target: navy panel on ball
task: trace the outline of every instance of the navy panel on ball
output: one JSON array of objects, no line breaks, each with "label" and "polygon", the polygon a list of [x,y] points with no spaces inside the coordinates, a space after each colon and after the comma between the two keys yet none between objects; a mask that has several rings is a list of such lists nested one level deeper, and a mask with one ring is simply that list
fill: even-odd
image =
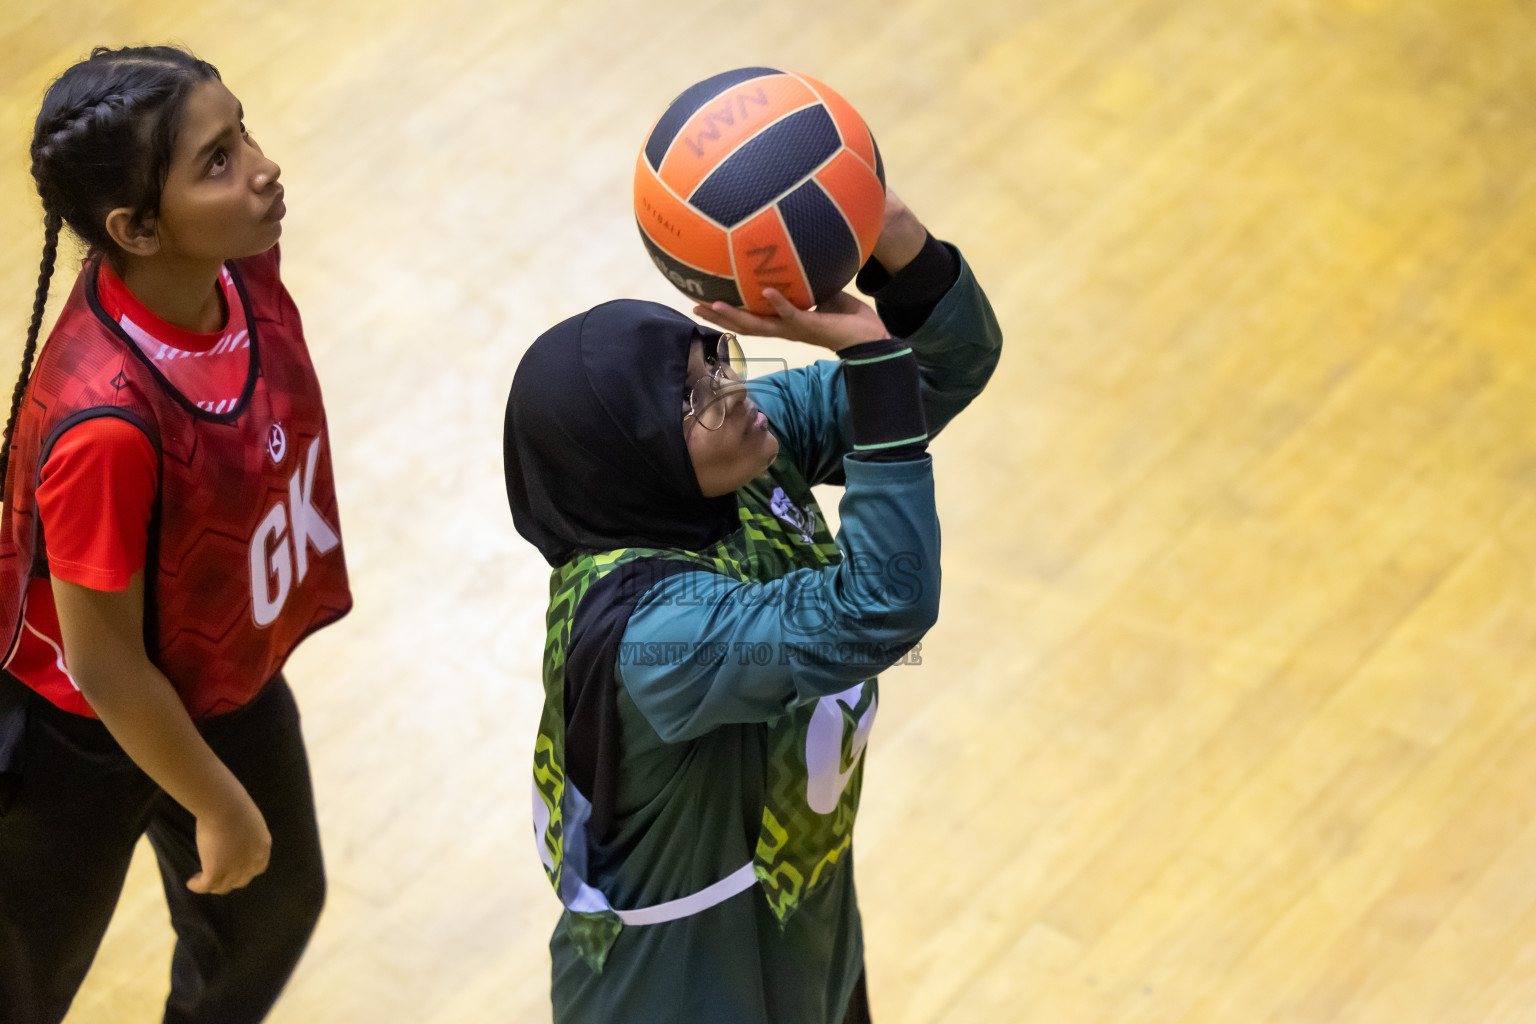
[{"label": "navy panel on ball", "polygon": [[755,135],[706,177],[688,199],[692,206],[727,227],[733,227],[768,204],[810,174],[841,147],[842,142],[834,122],[824,107],[818,104],[789,115]]},{"label": "navy panel on ball", "polygon": [[761,77],[783,74],[773,68],[751,67],[724,72],[693,85],[674,99],[652,130],[645,147],[645,157],[653,170],[658,170],[672,141],[687,122],[703,105],[720,93],[739,83]]},{"label": "navy panel on ball", "polygon": [[859,271],[859,252],[857,240],[839,209],[823,189],[812,179],[780,201],[778,207],[799,257],[817,305],[835,295]]},{"label": "navy panel on ball", "polygon": [[637,221],[642,240],[653,262],[676,288],[695,299],[707,303],[721,301],[734,305],[741,305],[743,301],[739,288],[734,280],[711,275],[677,260],[654,243]]}]

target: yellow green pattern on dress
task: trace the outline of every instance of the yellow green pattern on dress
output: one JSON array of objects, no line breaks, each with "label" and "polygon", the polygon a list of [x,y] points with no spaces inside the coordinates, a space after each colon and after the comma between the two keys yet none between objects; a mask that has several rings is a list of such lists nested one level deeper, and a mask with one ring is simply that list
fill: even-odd
[{"label": "yellow green pattern on dress", "polygon": [[[547,853],[546,872],[557,893],[562,892],[565,774],[564,669],[576,608],[591,585],[624,564],[649,557],[694,562],[702,569],[741,581],[769,582],[799,569],[823,569],[841,561],[841,554],[807,485],[788,461],[783,460],[737,492],[741,529],[705,552],[671,549],[627,548],[579,556],[552,572],[543,669],[545,701],[535,748],[533,771],[535,789],[549,818],[539,839]],[[845,721],[839,769],[848,779],[832,813],[818,814],[808,804],[807,736],[817,703],[800,704],[766,723],[768,760],[762,821],[754,857],[754,871],[765,896],[782,926],[849,849],[862,781],[862,757],[850,748],[854,725],[876,699],[875,682],[864,682],[858,706],[838,706]],[[579,953],[597,970],[622,926],[615,914],[570,912],[569,932]]]}]

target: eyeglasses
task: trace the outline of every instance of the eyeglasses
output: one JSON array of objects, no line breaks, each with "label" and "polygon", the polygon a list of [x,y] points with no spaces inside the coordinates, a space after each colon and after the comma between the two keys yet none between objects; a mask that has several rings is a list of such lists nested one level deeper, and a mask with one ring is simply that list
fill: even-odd
[{"label": "eyeglasses", "polygon": [[747,370],[745,357],[736,335],[728,333],[717,338],[715,356],[708,360],[712,370],[691,383],[687,392],[688,411],[684,418],[691,416],[701,426],[709,430],[719,429],[723,425],[728,404],[720,400],[726,395],[746,388],[745,378]]}]

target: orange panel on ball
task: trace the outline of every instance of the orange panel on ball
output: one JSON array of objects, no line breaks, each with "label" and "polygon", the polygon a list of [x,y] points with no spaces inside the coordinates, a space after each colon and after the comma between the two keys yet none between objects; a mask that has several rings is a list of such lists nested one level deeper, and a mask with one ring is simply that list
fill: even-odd
[{"label": "orange panel on ball", "polygon": [[671,193],[653,174],[643,155],[637,160],[634,203],[637,221],[652,241],[678,260],[712,275],[730,278],[732,271],[729,237],[726,230],[702,215]]},{"label": "orange panel on ball", "polygon": [[774,309],[761,295],[762,288],[774,287],[798,308],[807,309],[813,304],[813,296],[786,229],[776,208],[769,208],[740,225],[730,233],[730,242],[735,261],[738,286],[747,308],[755,313],[773,315]]},{"label": "orange panel on ball", "polygon": [[874,172],[849,150],[843,149],[815,175],[815,180],[822,186],[848,219],[857,239],[860,265],[868,259],[880,234],[884,215],[884,190]]},{"label": "orange panel on ball", "polygon": [[688,196],[721,161],[755,133],[789,113],[815,102],[817,97],[804,83],[789,75],[773,75],[745,82],[730,88],[704,105],[687,121],[674,139],[658,170],[660,178],[679,195]]}]

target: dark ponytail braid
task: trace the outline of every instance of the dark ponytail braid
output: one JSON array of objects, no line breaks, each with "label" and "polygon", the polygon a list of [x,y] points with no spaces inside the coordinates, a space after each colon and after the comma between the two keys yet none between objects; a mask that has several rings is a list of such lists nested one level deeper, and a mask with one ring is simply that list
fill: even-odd
[{"label": "dark ponytail braid", "polygon": [[0,447],[0,483],[8,480],[12,435],[34,359],[39,334],[56,257],[58,239],[63,221],[59,215],[51,212],[45,215],[45,238],[32,314],[28,329],[19,378],[14,388],[9,413]]},{"label": "dark ponytail braid", "polygon": [[127,206],[141,219],[157,215],[184,100],[197,84],[220,77],[216,68],[181,49],[162,45],[117,49],[95,48],[88,59],[69,67],[47,90],[35,124],[31,146],[32,172],[45,212],[45,239],[37,289],[22,362],[0,450],[0,479],[8,496],[12,437],[34,359],[62,227],[66,223],[86,246],[91,257],[115,261],[118,252],[105,227],[108,212]]}]

